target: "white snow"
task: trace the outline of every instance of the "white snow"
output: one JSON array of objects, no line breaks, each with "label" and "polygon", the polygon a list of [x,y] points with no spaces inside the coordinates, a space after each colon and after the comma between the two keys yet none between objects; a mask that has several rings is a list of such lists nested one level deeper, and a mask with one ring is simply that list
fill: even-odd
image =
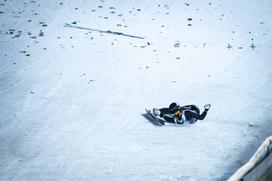
[{"label": "white snow", "polygon": [[[151,180],[225,180],[237,169],[248,160],[265,138],[271,134],[272,74],[271,70],[272,30],[272,1],[267,0],[253,1],[218,0],[166,1],[128,1],[86,0],[74,1],[70,0],[48,1],[35,0],[31,1],[0,0],[0,146],[0,180]],[[193,125],[168,125],[161,127],[155,126],[142,116],[145,112],[145,108],[166,107],[172,102],[177,102],[181,105],[196,104],[202,111],[204,103],[211,103],[212,107],[205,119]],[[62,25],[76,21],[77,26],[118,32],[145,37],[145,39],[138,39],[65,27]],[[45,36],[39,36],[41,29]]]}]

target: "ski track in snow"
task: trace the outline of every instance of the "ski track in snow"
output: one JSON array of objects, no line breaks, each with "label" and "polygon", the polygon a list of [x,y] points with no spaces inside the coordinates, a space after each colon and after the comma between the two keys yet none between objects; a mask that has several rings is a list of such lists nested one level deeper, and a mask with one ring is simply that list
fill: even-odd
[{"label": "ski track in snow", "polygon": [[[272,4],[269,0],[255,1],[179,1],[101,1],[73,1],[69,0],[51,1],[30,0],[24,1],[0,0],[0,122],[0,180],[163,180],[225,180],[237,169],[247,161],[264,139],[271,134],[271,76]],[[175,126],[177,125],[155,126],[142,116],[146,108],[161,107],[168,106],[173,100],[181,104],[197,104],[202,111],[204,103],[211,103],[212,107],[204,121],[199,121],[193,125]],[[107,30],[146,37],[143,40],[89,31],[62,27],[66,23],[93,29]]]}]

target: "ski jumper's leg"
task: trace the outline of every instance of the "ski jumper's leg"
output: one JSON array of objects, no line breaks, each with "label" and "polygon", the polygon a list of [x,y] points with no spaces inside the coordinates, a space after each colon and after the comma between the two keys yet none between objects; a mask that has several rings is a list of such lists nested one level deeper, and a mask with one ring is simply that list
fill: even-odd
[{"label": "ski jumper's leg", "polygon": [[162,114],[171,114],[170,110],[167,108],[163,108],[159,109]]},{"label": "ski jumper's leg", "polygon": [[171,114],[170,110],[167,108],[163,108],[159,109],[160,111],[160,117],[164,117],[165,114]]},{"label": "ski jumper's leg", "polygon": [[166,116],[163,117],[166,121],[171,123],[175,123],[175,121],[173,117],[170,117],[166,115]]}]

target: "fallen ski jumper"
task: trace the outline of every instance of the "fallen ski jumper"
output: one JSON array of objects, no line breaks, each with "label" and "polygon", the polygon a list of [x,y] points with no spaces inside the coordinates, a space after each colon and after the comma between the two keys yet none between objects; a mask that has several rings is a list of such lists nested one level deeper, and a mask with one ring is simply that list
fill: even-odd
[{"label": "fallen ski jumper", "polygon": [[209,104],[204,105],[204,110],[200,115],[200,111],[198,107],[194,105],[179,106],[177,103],[171,103],[169,107],[167,108],[159,108],[161,109],[154,108],[153,110],[153,114],[159,118],[163,118],[165,121],[166,122],[181,124],[187,122],[191,124],[193,124],[198,120],[202,120],[206,117],[207,113],[210,108],[211,105]]}]

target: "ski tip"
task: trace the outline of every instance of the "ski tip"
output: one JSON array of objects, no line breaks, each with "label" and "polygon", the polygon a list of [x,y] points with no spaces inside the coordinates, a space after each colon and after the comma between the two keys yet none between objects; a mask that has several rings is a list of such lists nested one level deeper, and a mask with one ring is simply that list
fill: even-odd
[{"label": "ski tip", "polygon": [[67,23],[63,23],[65,24],[62,26],[67,27],[71,27],[71,24]]}]

